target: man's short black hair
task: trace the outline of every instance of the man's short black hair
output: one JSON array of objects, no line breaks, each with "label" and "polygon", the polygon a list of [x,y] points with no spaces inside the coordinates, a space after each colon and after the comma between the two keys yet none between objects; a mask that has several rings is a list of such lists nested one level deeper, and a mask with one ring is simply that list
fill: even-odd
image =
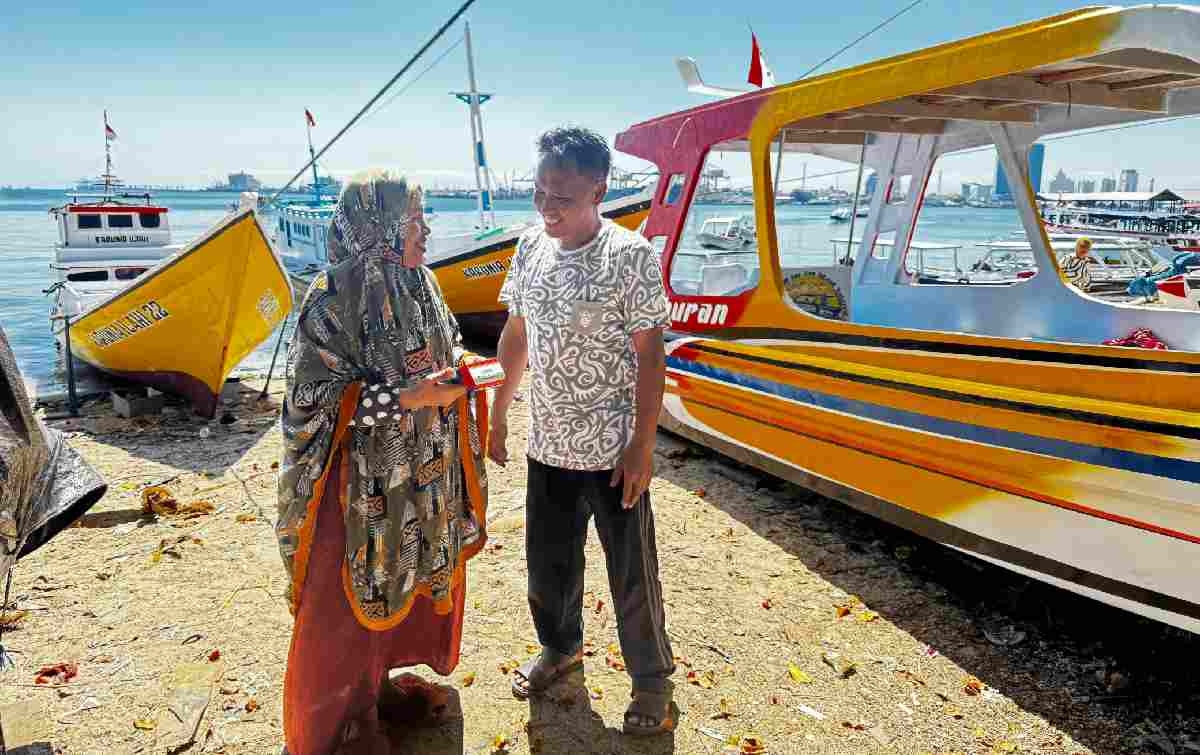
[{"label": "man's short black hair", "polygon": [[570,168],[583,175],[598,181],[607,181],[611,164],[611,152],[604,138],[592,130],[581,127],[567,126],[552,129],[542,134],[537,141],[537,148],[539,159],[549,158],[557,166]]}]

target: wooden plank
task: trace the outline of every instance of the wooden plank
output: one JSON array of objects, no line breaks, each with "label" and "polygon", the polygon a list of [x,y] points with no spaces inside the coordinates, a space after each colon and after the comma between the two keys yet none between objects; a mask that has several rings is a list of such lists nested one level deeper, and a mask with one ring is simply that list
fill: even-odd
[{"label": "wooden plank", "polygon": [[1134,69],[1146,72],[1188,74],[1200,76],[1200,62],[1176,55],[1145,49],[1127,49],[1104,54],[1084,59],[1079,62],[1095,65],[1112,66],[1127,69]]},{"label": "wooden plank", "polygon": [[[789,129],[787,133],[786,144],[834,144],[857,145],[863,144],[864,133],[851,131],[831,133],[827,132],[794,132]],[[870,133],[866,134],[868,144],[874,143],[875,139]]]},{"label": "wooden plank", "polygon": [[826,118],[818,116],[797,121],[787,125],[786,128],[804,131],[902,133],[915,134],[942,134],[945,127],[944,120],[925,119],[902,121],[898,118],[859,116],[841,119]]},{"label": "wooden plank", "polygon": [[1042,83],[1048,84],[1084,81],[1099,78],[1123,72],[1119,67],[1101,66],[1089,66],[1073,69],[1044,73],[1037,76],[1036,80]]},{"label": "wooden plank", "polygon": [[937,91],[939,95],[1028,103],[1047,104],[1078,105],[1146,112],[1166,112],[1166,103],[1160,92],[1134,91],[1124,94],[1115,91],[1107,84],[1082,81],[1068,83],[1046,83],[1024,76],[1008,76]]},{"label": "wooden plank", "polygon": [[911,99],[903,99],[894,101],[869,105],[848,112],[852,114],[891,116],[930,119],[1031,123],[1037,122],[1037,105],[1024,105],[1007,109],[1001,114],[976,104],[968,103],[948,105],[929,102],[922,102]]},{"label": "wooden plank", "polygon": [[1160,87],[1178,83],[1200,80],[1200,76],[1192,74],[1160,74],[1160,75],[1109,84],[1107,86],[1115,92]]}]

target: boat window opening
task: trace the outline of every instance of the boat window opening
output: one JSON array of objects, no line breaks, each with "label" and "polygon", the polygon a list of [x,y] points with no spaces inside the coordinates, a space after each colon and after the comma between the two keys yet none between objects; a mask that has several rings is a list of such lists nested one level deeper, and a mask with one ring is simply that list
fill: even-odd
[{"label": "boat window opening", "polygon": [[84,230],[99,229],[103,227],[101,216],[97,214],[81,214],[77,216],[78,218],[78,228]]},{"label": "boat window opening", "polygon": [[739,295],[758,286],[759,268],[754,218],[751,163],[747,152],[713,152],[708,156],[685,219],[668,274],[668,280],[672,293],[683,296],[727,297]]},{"label": "boat window opening", "polygon": [[139,222],[142,229],[152,229],[159,228],[161,224],[161,218],[159,213],[139,213]]},{"label": "boat window opening", "polygon": [[889,192],[886,200],[888,205],[900,205],[905,204],[909,196],[912,185],[912,174],[907,174],[893,179],[889,188]]},{"label": "boat window opening", "polygon": [[686,176],[681,173],[671,175],[668,181],[661,204],[669,206],[677,205],[683,195],[683,190],[686,183]]},{"label": "boat window opening", "polygon": [[[860,146],[851,144],[844,150],[845,160],[807,152],[784,152],[782,158],[773,150],[771,167],[779,171],[779,197],[774,207],[776,243],[785,301],[797,310],[823,319],[844,320],[848,318],[852,271],[863,233],[866,229],[875,191],[883,189],[873,169],[863,166],[858,187]],[[877,244],[872,252],[876,256],[889,254],[891,246]],[[855,243],[850,243],[851,232]]]},{"label": "boat window opening", "polygon": [[[1033,250],[1014,205],[1013,189],[998,160],[997,150],[993,147],[942,154],[935,161],[905,257],[905,269],[910,284],[922,286],[965,285],[991,288],[1021,284],[1036,275],[1038,268]],[[1041,176],[1041,164],[1032,164],[1045,158],[1043,152],[1035,151],[1031,160],[1031,176]]]},{"label": "boat window opening", "polygon": [[67,280],[73,282],[102,282],[108,280],[108,270],[89,270],[87,271],[81,271],[67,274]]},{"label": "boat window opening", "polygon": [[130,214],[110,214],[107,216],[109,228],[133,228],[133,216]]},{"label": "boat window opening", "polygon": [[118,280],[133,280],[146,272],[147,268],[143,267],[123,267],[121,268],[116,268],[114,272],[114,277]]}]

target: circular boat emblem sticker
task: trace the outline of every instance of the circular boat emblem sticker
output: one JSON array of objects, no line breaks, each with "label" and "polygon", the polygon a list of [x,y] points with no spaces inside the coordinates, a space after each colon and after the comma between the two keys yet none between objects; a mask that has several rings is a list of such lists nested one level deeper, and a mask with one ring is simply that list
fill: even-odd
[{"label": "circular boat emblem sticker", "polygon": [[801,309],[809,313],[826,319],[845,320],[848,314],[845,299],[838,285],[825,274],[810,271],[797,273],[787,278],[784,283],[785,290],[792,302]]}]

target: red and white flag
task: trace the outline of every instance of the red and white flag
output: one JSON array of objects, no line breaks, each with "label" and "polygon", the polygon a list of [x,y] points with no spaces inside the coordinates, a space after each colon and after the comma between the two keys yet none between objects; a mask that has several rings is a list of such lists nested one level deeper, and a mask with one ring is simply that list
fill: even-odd
[{"label": "red and white flag", "polygon": [[113,141],[117,139],[117,134],[113,128],[109,124],[107,120],[107,112],[104,110],[104,127],[106,140]]},{"label": "red and white flag", "polygon": [[758,87],[772,87],[776,85],[775,78],[758,43],[756,35],[752,31],[752,48],[750,65],[748,77],[748,82]]},{"label": "red and white flag", "polygon": [[308,109],[305,109],[305,116],[309,127],[316,127],[316,123],[314,117]]}]

